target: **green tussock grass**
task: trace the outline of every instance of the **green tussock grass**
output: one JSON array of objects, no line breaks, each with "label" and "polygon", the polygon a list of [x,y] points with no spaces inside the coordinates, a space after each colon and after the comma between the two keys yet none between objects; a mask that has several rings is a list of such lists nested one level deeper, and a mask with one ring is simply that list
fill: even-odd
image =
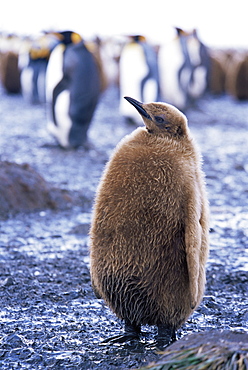
[{"label": "green tussock grass", "polygon": [[247,348],[243,351],[244,350],[237,351],[225,348],[226,349],[215,347],[216,348],[207,349],[204,353],[204,346],[199,347],[201,348],[196,348],[184,350],[177,351],[172,353],[168,352],[164,352],[164,357],[156,364],[151,364],[145,367],[140,368],[139,370],[171,370],[173,369],[182,370],[248,370],[248,357]]}]

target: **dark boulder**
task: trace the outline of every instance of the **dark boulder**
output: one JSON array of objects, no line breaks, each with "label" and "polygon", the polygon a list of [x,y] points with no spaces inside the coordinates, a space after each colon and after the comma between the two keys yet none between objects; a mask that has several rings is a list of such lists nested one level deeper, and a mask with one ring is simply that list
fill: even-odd
[{"label": "dark boulder", "polygon": [[40,175],[28,164],[19,164],[5,161],[0,163],[0,218],[5,218],[17,212],[30,212],[49,208],[50,209],[65,208],[72,203],[72,198],[67,192],[60,189],[55,189]]}]

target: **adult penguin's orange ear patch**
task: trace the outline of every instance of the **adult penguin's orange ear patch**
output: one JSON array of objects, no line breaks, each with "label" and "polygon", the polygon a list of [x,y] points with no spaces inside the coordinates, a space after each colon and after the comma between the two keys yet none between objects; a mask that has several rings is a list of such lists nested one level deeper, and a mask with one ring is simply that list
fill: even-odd
[{"label": "adult penguin's orange ear patch", "polygon": [[72,43],[76,44],[82,41],[82,37],[77,33],[73,32],[71,36]]}]

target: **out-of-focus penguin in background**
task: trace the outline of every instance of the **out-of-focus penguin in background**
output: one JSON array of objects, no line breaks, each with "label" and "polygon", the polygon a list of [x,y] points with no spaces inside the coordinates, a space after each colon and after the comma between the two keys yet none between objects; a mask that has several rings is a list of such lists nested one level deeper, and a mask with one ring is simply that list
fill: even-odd
[{"label": "out-of-focus penguin in background", "polygon": [[226,77],[225,86],[226,92],[235,98],[241,101],[248,100],[248,50],[237,50],[234,52],[230,50],[229,56],[229,60],[226,67]]},{"label": "out-of-focus penguin in background", "polygon": [[21,89],[20,77],[20,73],[18,63],[18,57],[20,48],[23,41],[20,37],[14,34],[8,34],[0,33],[0,81],[3,87],[7,93],[20,93]]},{"label": "out-of-focus penguin in background", "polygon": [[85,145],[87,140],[87,132],[95,110],[101,92],[102,86],[101,75],[97,61],[93,54],[89,51],[84,42],[78,34],[70,31],[67,31],[60,34],[65,38],[54,49],[51,53],[47,69],[46,80],[46,97],[48,113],[48,129],[52,135],[56,138],[60,145],[65,148],[75,148],[81,145]]},{"label": "out-of-focus penguin in background", "polygon": [[196,30],[188,32],[176,27],[177,37],[171,41],[160,46],[158,60],[159,66],[160,78],[161,96],[163,100],[173,105],[182,110],[186,109],[193,101],[202,96],[208,87],[209,69],[210,61],[207,48],[199,39]]},{"label": "out-of-focus penguin in background", "polygon": [[124,46],[121,52],[119,65],[120,81],[120,114],[125,117],[125,119],[136,124],[140,124],[140,115],[129,105],[125,104],[123,96],[130,95],[141,101],[158,101],[159,97],[159,79],[157,55],[156,49],[146,41],[144,36],[137,35],[135,36],[130,36],[129,41]]},{"label": "out-of-focus penguin in background", "polygon": [[48,33],[44,33],[28,43],[24,44],[20,52],[19,59],[19,66],[21,73],[21,86],[22,94],[25,100],[30,103],[34,104],[41,103],[45,103],[45,90],[46,70],[50,54],[53,49],[60,41],[61,36],[57,33],[50,32]]}]

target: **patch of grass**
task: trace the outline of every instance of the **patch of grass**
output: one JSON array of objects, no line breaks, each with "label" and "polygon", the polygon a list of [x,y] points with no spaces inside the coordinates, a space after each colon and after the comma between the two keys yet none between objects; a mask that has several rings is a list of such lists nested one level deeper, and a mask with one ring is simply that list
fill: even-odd
[{"label": "patch of grass", "polygon": [[248,354],[246,350],[232,350],[228,348],[223,348],[214,347],[210,349],[203,346],[202,347],[172,352],[165,352],[162,359],[156,364],[151,364],[145,367],[140,368],[139,370],[172,370],[174,369],[179,370],[248,370]]}]

